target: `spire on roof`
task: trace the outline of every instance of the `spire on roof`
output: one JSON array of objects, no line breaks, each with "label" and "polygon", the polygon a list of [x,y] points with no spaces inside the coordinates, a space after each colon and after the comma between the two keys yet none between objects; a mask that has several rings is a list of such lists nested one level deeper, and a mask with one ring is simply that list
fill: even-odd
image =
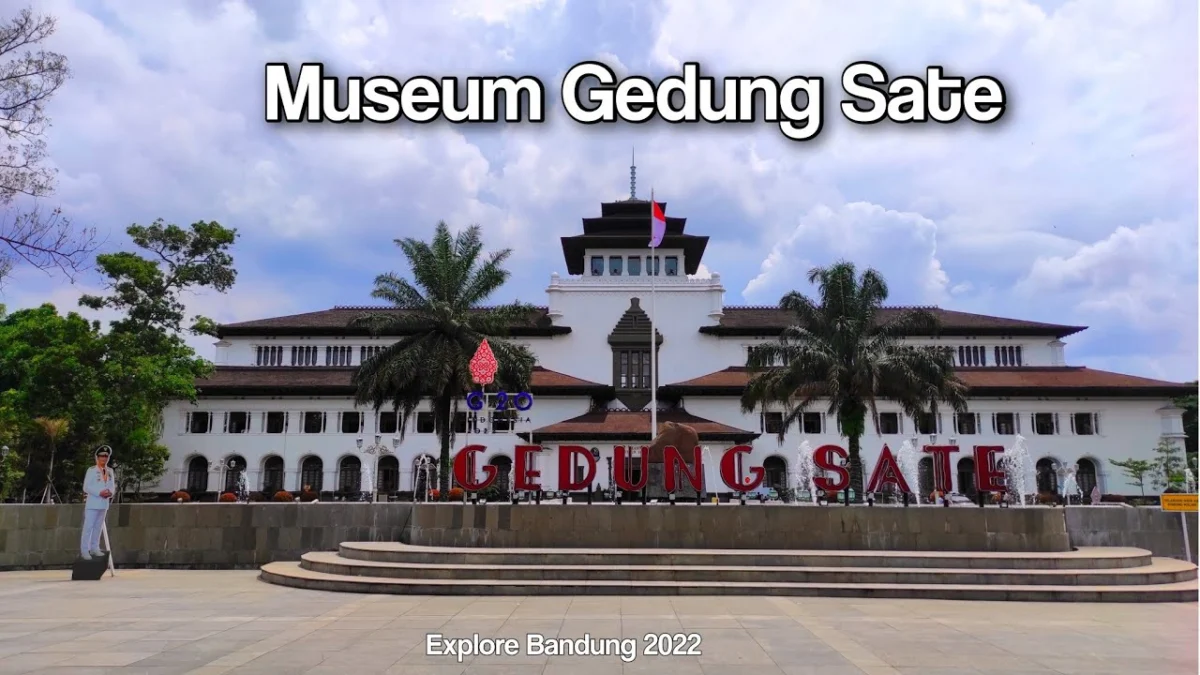
[{"label": "spire on roof", "polygon": [[630,200],[636,199],[636,158],[635,149],[631,149],[630,184]]}]

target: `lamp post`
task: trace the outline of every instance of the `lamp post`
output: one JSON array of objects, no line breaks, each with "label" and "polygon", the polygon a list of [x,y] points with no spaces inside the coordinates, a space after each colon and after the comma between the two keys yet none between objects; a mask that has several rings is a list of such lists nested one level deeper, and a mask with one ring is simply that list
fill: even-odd
[{"label": "lamp post", "polygon": [[616,487],[613,480],[613,457],[611,456],[606,457],[607,467],[608,482],[607,486],[611,497],[613,501],[616,501],[617,495]]}]

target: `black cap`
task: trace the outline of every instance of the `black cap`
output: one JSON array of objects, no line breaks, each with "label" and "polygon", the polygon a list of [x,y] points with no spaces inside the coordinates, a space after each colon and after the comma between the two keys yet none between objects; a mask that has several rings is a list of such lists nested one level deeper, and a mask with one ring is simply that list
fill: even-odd
[{"label": "black cap", "polygon": [[111,450],[106,447],[102,447],[96,451],[95,455],[96,457],[103,456],[111,456]]}]

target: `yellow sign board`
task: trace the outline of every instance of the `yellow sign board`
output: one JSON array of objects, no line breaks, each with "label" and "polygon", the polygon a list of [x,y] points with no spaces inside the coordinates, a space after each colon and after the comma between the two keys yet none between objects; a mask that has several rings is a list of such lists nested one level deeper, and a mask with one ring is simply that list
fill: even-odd
[{"label": "yellow sign board", "polygon": [[1161,495],[1161,510],[1169,512],[1196,512],[1200,495],[1194,494],[1176,494],[1165,494]]}]

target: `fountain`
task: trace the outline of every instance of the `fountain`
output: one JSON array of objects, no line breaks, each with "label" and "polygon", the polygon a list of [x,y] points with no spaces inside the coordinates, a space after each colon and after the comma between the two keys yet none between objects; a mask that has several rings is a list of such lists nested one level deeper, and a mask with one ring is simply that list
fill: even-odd
[{"label": "fountain", "polygon": [[239,502],[249,502],[249,493],[245,471],[239,471],[237,479],[237,496]]},{"label": "fountain", "polygon": [[421,492],[421,501],[428,501],[429,490],[431,489],[430,474],[432,470],[432,463],[428,455],[421,455],[418,460],[417,464],[413,477],[413,500],[417,502],[417,494],[419,485],[425,487]]},{"label": "fountain", "polygon": [[919,462],[922,454],[911,440],[905,439],[896,454],[897,464],[914,498],[914,503],[918,505],[921,503],[919,472]]},{"label": "fountain", "polygon": [[1054,468],[1059,478],[1060,491],[1064,505],[1069,505],[1071,497],[1081,498],[1082,494],[1076,479],[1077,466],[1068,462]]},{"label": "fountain", "polygon": [[362,469],[360,473],[360,491],[362,501],[373,501],[374,490],[373,467],[375,458],[372,452],[368,457],[368,461],[362,464]]},{"label": "fountain", "polygon": [[802,488],[808,491],[810,501],[813,505],[817,505],[817,489],[814,481],[817,471],[814,460],[814,451],[809,442],[805,440],[799,444],[796,465],[796,469],[794,473],[796,489],[796,503],[800,503],[800,492]]},{"label": "fountain", "polygon": [[1009,494],[1015,499],[1015,503],[1019,505],[1025,505],[1028,492],[1028,478],[1031,468],[1030,456],[1024,437],[1018,434],[1015,438],[1013,445],[1004,452],[999,459],[1000,467],[1005,475],[1005,483]]}]

